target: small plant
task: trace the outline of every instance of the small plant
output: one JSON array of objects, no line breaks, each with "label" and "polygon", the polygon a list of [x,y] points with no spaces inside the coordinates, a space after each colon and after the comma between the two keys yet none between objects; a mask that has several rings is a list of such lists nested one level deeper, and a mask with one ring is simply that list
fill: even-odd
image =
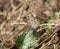
[{"label": "small plant", "polygon": [[37,44],[36,37],[37,39],[36,32],[34,30],[30,30],[26,35],[21,35],[21,36],[17,38],[16,43],[18,47],[19,45],[20,49],[26,49],[30,48],[28,49],[35,47]]},{"label": "small plant", "polygon": [[45,29],[49,36],[51,34],[51,30],[48,28],[52,25],[54,24],[52,24],[53,20],[55,20],[57,16],[56,13],[53,13],[53,14],[48,21],[48,23],[44,23],[44,22],[40,20],[40,26],[44,28],[45,28]]}]

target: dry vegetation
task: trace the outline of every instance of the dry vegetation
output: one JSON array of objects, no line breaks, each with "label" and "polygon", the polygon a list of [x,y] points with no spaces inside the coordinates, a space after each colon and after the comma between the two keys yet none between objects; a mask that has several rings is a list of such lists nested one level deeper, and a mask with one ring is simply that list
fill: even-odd
[{"label": "dry vegetation", "polygon": [[60,0],[0,0],[0,49],[60,49]]}]

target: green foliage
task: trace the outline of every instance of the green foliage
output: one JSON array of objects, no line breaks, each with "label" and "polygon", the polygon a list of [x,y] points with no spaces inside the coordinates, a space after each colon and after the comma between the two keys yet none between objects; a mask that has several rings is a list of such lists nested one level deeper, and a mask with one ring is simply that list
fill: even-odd
[{"label": "green foliage", "polygon": [[50,31],[49,27],[45,28],[45,29],[49,36],[50,34],[51,36],[51,29]]},{"label": "green foliage", "polygon": [[40,22],[39,20],[40,24],[44,24],[44,21],[40,20]]},{"label": "green foliage", "polygon": [[[16,40],[16,45],[20,47],[20,49],[33,49],[37,44],[37,40],[36,42],[37,36],[36,31],[31,29],[32,30],[29,30],[27,34],[23,34],[19,36]],[[41,19],[40,21],[40,25],[43,26],[46,30],[46,31],[48,34],[49,36],[51,34],[51,30],[49,29],[49,25],[45,25],[43,21]],[[50,19],[49,19],[47,24],[52,23],[52,19],[53,20],[56,18],[56,14],[54,13]],[[42,24],[43,24],[44,25],[42,25]]]},{"label": "green foliage", "polygon": [[52,23],[53,20],[56,19],[57,16],[56,13],[53,13],[53,14],[49,20],[48,19],[48,23]]},{"label": "green foliage", "polygon": [[[44,22],[40,20],[40,25],[43,29],[44,27],[49,36],[51,34],[51,30],[49,29],[49,25],[45,25],[45,23]],[[51,24],[53,21],[54,20],[55,20],[57,16],[56,13],[53,13],[53,14],[50,19],[49,19],[47,24]]]},{"label": "green foliage", "polygon": [[30,30],[26,35],[24,34],[20,35],[20,37],[18,37],[16,41],[16,45],[20,47],[20,49],[27,49],[30,48],[28,49],[32,48],[37,45],[37,40],[36,42],[37,35],[35,31],[34,30]]},{"label": "green foliage", "polygon": [[[55,20],[57,16],[56,13],[53,13],[53,14],[49,20],[48,19],[48,24],[50,24],[54,21],[52,20]],[[51,31],[48,26],[46,29],[46,31],[50,36],[51,33]]]},{"label": "green foliage", "polygon": [[50,19],[52,19],[52,20],[56,18],[57,17],[56,13],[53,13],[53,14]]},{"label": "green foliage", "polygon": [[21,46],[23,45],[23,42],[26,35],[24,34],[21,35],[17,38],[15,44],[16,42],[16,45],[20,47]]},{"label": "green foliage", "polygon": [[33,36],[37,38],[37,35],[36,30],[33,30],[32,35],[33,33]]},{"label": "green foliage", "polygon": [[[24,40],[24,41],[22,49],[26,49],[31,48],[37,45],[36,36],[37,38],[36,34],[37,33],[32,30],[30,30],[27,34]],[[35,34],[34,35],[34,33],[35,33]]]}]

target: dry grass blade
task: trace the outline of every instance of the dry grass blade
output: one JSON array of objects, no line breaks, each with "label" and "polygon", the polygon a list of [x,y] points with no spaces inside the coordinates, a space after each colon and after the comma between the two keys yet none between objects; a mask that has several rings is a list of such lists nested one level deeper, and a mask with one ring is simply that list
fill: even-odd
[{"label": "dry grass blade", "polygon": [[48,38],[43,41],[38,45],[34,48],[36,48],[42,44],[43,43],[54,35],[58,30],[58,29],[53,33],[48,37]]}]

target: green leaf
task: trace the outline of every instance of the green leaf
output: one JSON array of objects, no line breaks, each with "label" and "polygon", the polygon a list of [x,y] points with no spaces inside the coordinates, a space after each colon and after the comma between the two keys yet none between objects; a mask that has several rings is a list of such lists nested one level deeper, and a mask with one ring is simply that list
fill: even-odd
[{"label": "green leaf", "polygon": [[40,20],[40,24],[44,24],[44,21]]},{"label": "green leaf", "polygon": [[52,20],[56,18],[57,17],[56,13],[53,13],[52,17],[49,19],[53,19]]},{"label": "green leaf", "polygon": [[16,45],[20,47],[21,46],[23,45],[24,37],[25,39],[25,34],[20,35],[18,38],[17,37],[15,44],[16,42]]},{"label": "green leaf", "polygon": [[47,26],[46,31],[48,34],[49,35],[51,35],[51,31]]},{"label": "green leaf", "polygon": [[[36,33],[36,32],[34,32],[33,30],[31,30],[27,34],[25,38],[23,43],[22,49],[28,49],[29,48],[35,47],[37,44],[36,38],[37,36],[34,33]],[[34,33],[33,32],[34,32]]]},{"label": "green leaf", "polygon": [[28,49],[35,47],[37,44],[37,40],[36,42],[37,35],[35,30],[30,30],[27,34],[23,34],[21,35],[17,38],[15,43],[17,43],[15,44],[21,48],[19,49],[26,49],[30,48]]},{"label": "green leaf", "polygon": [[34,37],[38,38],[37,37],[37,35],[36,30],[33,30],[33,33],[32,33]]},{"label": "green leaf", "polygon": [[56,19],[57,16],[56,13],[53,13],[53,14],[49,20],[48,19],[48,23],[52,23],[54,19]]},{"label": "green leaf", "polygon": [[49,19],[48,22],[48,24],[50,24],[54,21],[50,19]]}]

